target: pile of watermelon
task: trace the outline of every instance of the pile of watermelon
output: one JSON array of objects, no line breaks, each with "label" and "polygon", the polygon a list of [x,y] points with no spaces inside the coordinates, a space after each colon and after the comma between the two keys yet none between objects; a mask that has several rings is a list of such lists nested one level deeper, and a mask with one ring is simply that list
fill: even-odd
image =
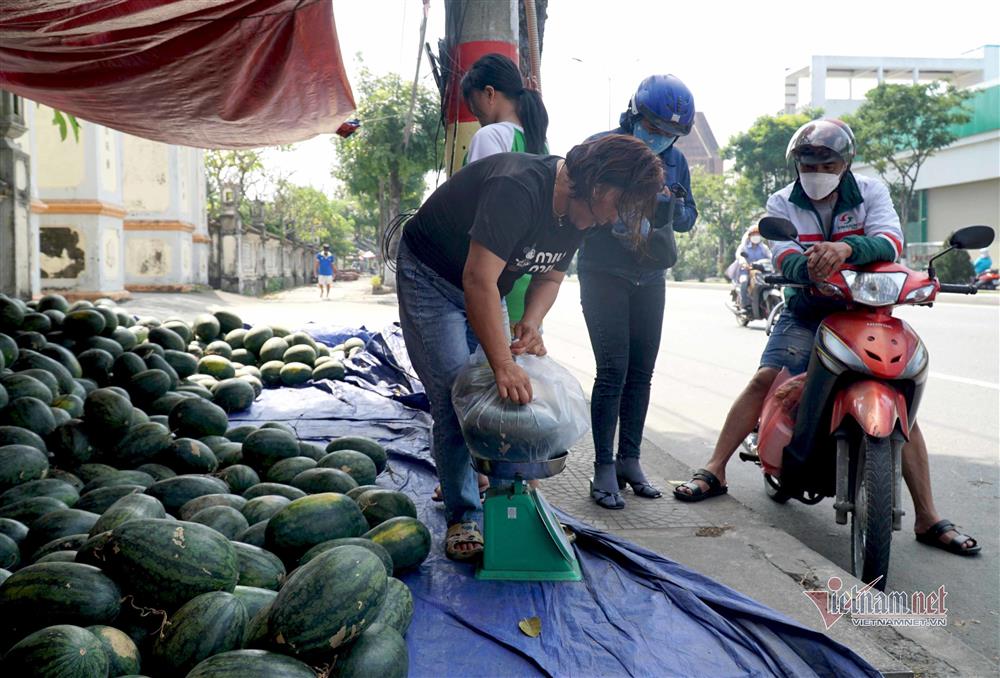
[{"label": "pile of watermelon", "polygon": [[195,322],[134,320],[110,302],[69,304],[55,294],[29,304],[0,295],[0,646],[2,675],[89,677],[137,675],[211,677],[406,676],[409,662],[404,637],[414,609],[410,591],[395,575],[421,564],[430,550],[430,535],[408,495],[374,484],[387,465],[386,451],[374,440],[359,437],[335,438],[325,447],[298,439],[293,429],[280,422],[230,428],[227,413],[248,407],[263,386],[298,385],[313,378],[342,378],[344,358],[362,347],[359,339],[331,348],[273,327],[244,329],[239,318],[227,312],[198,316]]}]

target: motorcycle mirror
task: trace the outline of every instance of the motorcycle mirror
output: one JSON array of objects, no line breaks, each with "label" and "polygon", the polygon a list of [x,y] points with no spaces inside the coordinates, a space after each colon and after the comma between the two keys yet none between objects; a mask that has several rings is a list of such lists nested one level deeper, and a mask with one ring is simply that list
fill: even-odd
[{"label": "motorcycle mirror", "polygon": [[952,247],[960,249],[977,249],[987,247],[993,242],[995,235],[994,229],[988,226],[982,225],[974,225],[957,229],[948,239],[948,244]]},{"label": "motorcycle mirror", "polygon": [[794,224],[788,220],[780,217],[767,216],[761,219],[758,225],[759,231],[764,238],[774,241],[786,241],[795,240],[798,234]]}]

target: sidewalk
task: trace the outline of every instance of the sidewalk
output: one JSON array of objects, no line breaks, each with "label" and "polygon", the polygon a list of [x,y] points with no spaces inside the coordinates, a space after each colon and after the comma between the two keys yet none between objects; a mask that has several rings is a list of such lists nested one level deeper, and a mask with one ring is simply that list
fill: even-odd
[{"label": "sidewalk", "polygon": [[[589,500],[588,481],[592,473],[593,449],[589,438],[572,450],[565,472],[542,483],[543,492],[555,505],[590,524],[616,534],[689,567],[767,605],[806,626],[825,633],[858,653],[888,676],[960,676],[964,678],[999,675],[997,665],[941,628],[857,628],[844,618],[826,632],[818,611],[802,591],[824,590],[830,576],[840,576],[848,589],[857,581],[849,574],[728,495],[692,505],[671,498],[672,481],[689,480],[691,469],[665,451],[689,446],[693,442],[680,435],[651,434],[643,443],[644,466],[651,481],[665,491],[663,499],[643,500],[628,492],[624,511],[606,511]],[[398,319],[395,294],[372,296],[367,280],[335,283],[329,301],[320,301],[315,287],[296,288],[260,299],[215,291],[202,291],[186,294],[136,294],[122,307],[138,316],[152,314],[163,320],[175,314],[189,320],[198,313],[226,308],[251,323],[283,324],[294,330],[309,321],[354,326],[364,324],[373,330]],[[711,288],[711,284],[671,283],[677,285]]]},{"label": "sidewalk", "polygon": [[[809,590],[825,590],[829,577],[840,576],[847,590],[859,581],[779,528],[765,523],[757,514],[727,495],[698,503],[683,503],[670,496],[674,484],[689,478],[691,470],[646,437],[642,450],[644,466],[650,481],[662,489],[665,497],[655,500],[641,499],[626,490],[626,509],[618,511],[603,510],[590,500],[588,486],[595,451],[589,439],[572,450],[565,472],[541,483],[542,492],[559,508],[592,525],[618,535],[698,571],[850,647],[887,676],[958,676],[970,678],[997,676],[997,666],[946,631],[933,628],[855,627],[844,617],[826,632],[817,608],[803,592]],[[668,444],[685,445],[685,440],[678,438]]]}]

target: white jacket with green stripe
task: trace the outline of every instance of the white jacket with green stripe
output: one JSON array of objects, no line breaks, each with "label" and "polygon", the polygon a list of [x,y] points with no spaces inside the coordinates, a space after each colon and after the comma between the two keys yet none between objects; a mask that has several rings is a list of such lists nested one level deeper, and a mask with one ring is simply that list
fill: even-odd
[{"label": "white jacket with green stripe", "polygon": [[525,152],[526,148],[524,133],[522,128],[510,122],[500,122],[484,126],[475,133],[470,142],[463,165],[468,164],[484,157],[499,153],[512,152]]}]

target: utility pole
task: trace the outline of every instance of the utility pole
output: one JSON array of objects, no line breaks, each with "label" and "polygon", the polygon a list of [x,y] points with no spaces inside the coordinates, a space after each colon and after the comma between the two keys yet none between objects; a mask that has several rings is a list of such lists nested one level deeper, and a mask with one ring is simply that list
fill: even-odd
[{"label": "utility pole", "polygon": [[446,78],[445,83],[446,90],[444,99],[446,127],[445,164],[449,176],[461,166],[472,136],[480,125],[463,100],[460,85],[461,78],[476,60],[487,53],[500,53],[518,63],[518,0],[446,0],[446,32],[441,59]]}]

